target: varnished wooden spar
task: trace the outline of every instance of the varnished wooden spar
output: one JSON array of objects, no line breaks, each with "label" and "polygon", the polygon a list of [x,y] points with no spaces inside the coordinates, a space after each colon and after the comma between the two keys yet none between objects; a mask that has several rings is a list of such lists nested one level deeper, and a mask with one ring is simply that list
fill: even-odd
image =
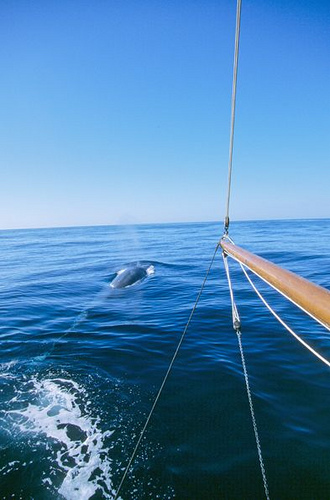
[{"label": "varnished wooden spar", "polygon": [[245,265],[252,271],[313,317],[327,328],[330,329],[330,291],[322,287],[312,283],[290,271],[283,269],[275,264],[249,252],[242,248],[232,244],[228,240],[222,239],[220,244],[225,253]]}]

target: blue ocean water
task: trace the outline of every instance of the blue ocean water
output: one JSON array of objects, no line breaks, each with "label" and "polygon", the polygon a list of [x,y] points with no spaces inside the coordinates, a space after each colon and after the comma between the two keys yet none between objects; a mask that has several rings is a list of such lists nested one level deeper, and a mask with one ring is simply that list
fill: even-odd
[{"label": "blue ocean water", "polygon": [[[0,499],[112,499],[192,308],[222,229],[221,223],[199,223],[1,231],[0,236],[1,255],[0,272],[1,350],[0,355]],[[229,294],[221,257],[219,253],[173,369],[121,493],[122,499],[264,499],[263,487],[236,337],[232,329]],[[236,299],[242,322],[242,337],[271,498],[282,499],[326,499],[330,497],[329,370],[292,338],[265,308],[247,282],[236,263],[231,262],[231,270]],[[236,243],[325,287],[330,288],[330,220],[232,222],[231,235]],[[256,279],[258,285],[271,304],[302,337],[330,359],[330,340],[328,332]],[[154,273],[135,285],[125,289],[112,289],[109,284],[119,271],[136,262],[154,267]]]}]

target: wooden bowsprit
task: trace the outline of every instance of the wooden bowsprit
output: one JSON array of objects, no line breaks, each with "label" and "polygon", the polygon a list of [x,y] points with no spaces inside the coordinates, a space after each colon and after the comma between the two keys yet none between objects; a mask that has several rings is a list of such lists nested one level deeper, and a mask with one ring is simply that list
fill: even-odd
[{"label": "wooden bowsprit", "polygon": [[220,245],[225,254],[228,255],[249,269],[267,283],[309,315],[330,331],[330,291],[305,279],[294,273],[284,269],[279,266],[248,251],[230,242],[226,237],[220,241]]}]

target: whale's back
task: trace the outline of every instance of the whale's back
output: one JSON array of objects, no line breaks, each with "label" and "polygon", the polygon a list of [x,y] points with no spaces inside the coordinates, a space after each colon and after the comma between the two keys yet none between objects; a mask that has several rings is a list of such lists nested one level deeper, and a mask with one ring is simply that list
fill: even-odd
[{"label": "whale's back", "polygon": [[113,288],[123,288],[131,286],[145,279],[146,277],[154,272],[154,267],[152,266],[145,267],[141,266],[135,266],[133,267],[129,267],[119,271],[115,277],[109,285]]}]

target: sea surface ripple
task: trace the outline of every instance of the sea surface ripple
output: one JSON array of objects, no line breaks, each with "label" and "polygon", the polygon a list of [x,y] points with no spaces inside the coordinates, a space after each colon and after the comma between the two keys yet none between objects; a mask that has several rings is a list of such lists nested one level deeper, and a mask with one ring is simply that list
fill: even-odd
[{"label": "sea surface ripple", "polygon": [[[0,294],[1,325],[0,376],[0,499],[21,499],[80,500],[113,499],[121,477],[188,318],[222,230],[220,223],[190,223],[129,226],[109,226],[1,231]],[[262,499],[264,494],[236,336],[232,329],[229,293],[221,257],[219,252],[176,362],[121,493],[121,499]],[[230,262],[234,291],[242,322],[242,338],[271,497],[278,499],[328,499],[330,495],[329,369],[318,361],[278,324],[259,300],[235,262]],[[236,243],[329,289],[330,285],[330,220],[308,220],[233,222],[230,229]],[[292,328],[330,360],[330,334],[256,278],[255,282],[274,308]],[[132,286],[113,290],[109,285],[118,272],[134,264],[154,267],[154,273]]]}]

